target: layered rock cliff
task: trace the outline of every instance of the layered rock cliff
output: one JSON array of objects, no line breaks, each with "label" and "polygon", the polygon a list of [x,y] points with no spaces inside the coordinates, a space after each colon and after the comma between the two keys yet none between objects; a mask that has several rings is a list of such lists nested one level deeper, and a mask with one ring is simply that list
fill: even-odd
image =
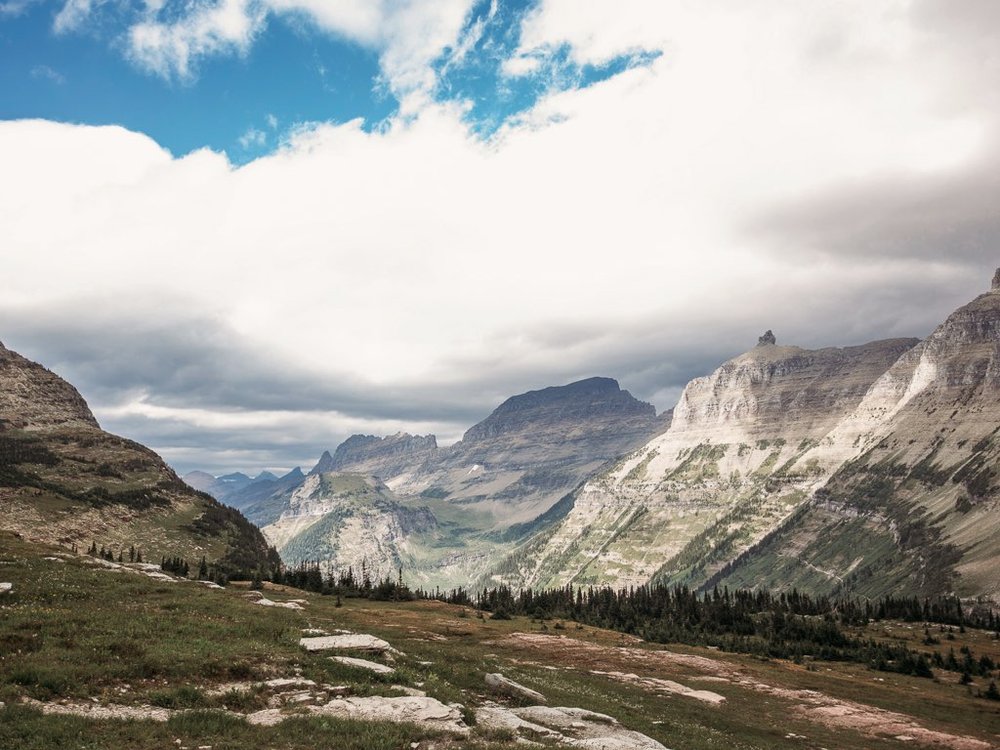
[{"label": "layered rock cliff", "polygon": [[572,507],[558,524],[539,534],[498,568],[496,579],[536,586],[587,583],[641,584],[653,579],[698,584],[759,540],[799,506],[835,467],[818,461],[804,460],[801,470],[791,470],[834,427],[857,408],[874,382],[918,342],[914,339],[881,341],[857,347],[811,350],[779,345],[769,331],[754,349],[727,362],[709,376],[693,380],[682,393],[669,429],[610,469],[588,480],[573,496]]},{"label": "layered rock cliff", "polygon": [[955,592],[965,595],[987,595],[1000,600],[1000,442],[1000,271],[991,290],[955,312],[924,341],[897,362],[873,386],[857,409],[838,425],[812,453],[818,461],[843,463],[808,504],[762,544],[731,566],[719,580],[737,585],[755,580],[768,585],[794,585],[819,591],[847,591],[868,594],[902,591],[928,595]]}]

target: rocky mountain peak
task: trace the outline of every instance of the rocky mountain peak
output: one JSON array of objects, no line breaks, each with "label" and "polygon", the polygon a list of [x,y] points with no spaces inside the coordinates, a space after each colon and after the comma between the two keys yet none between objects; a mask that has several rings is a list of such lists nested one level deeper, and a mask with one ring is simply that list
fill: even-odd
[{"label": "rocky mountain peak", "polygon": [[333,457],[329,451],[324,451],[317,463],[309,473],[309,475],[314,475],[324,473],[333,470]]},{"label": "rocky mountain peak", "polygon": [[563,386],[554,386],[513,396],[502,403],[485,419],[468,430],[463,437],[463,443],[477,442],[508,434],[573,423],[610,417],[639,417],[653,419],[656,413],[653,405],[640,401],[621,388],[616,380],[603,377],[593,377]]},{"label": "rocky mountain peak", "polygon": [[0,345],[0,422],[5,422],[17,428],[37,429],[73,425],[84,425],[97,428],[98,424],[82,396],[72,385],[46,368]]},{"label": "rocky mountain peak", "polygon": [[310,474],[319,474],[335,471],[358,471],[379,476],[392,476],[407,467],[420,463],[437,451],[437,444],[435,435],[422,436],[405,433],[398,433],[387,437],[357,434],[351,436],[337,447],[333,454],[325,452]]},{"label": "rocky mountain peak", "polygon": [[757,346],[776,345],[776,338],[772,331],[773,330],[768,329],[763,335],[759,337]]},{"label": "rocky mountain peak", "polygon": [[[1000,267],[996,271],[992,281],[992,291],[1000,291]],[[2,349],[2,344],[0,344],[0,349]]]}]

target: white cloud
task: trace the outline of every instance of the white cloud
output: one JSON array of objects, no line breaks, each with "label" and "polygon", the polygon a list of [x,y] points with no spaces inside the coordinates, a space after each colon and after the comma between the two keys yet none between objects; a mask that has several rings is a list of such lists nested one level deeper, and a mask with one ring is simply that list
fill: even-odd
[{"label": "white cloud", "polygon": [[163,22],[153,16],[132,26],[128,32],[129,55],[137,65],[165,78],[191,79],[194,74],[194,65],[200,58],[222,54],[245,54],[265,25],[266,15],[255,0],[202,0],[191,5],[189,12],[178,20]]},{"label": "white cloud", "polygon": [[87,21],[95,10],[106,2],[106,0],[66,0],[63,6],[56,15],[53,22],[53,29],[58,34],[76,31]]},{"label": "white cloud", "polygon": [[238,138],[238,142],[244,150],[252,148],[259,148],[265,146],[268,138],[266,133],[254,127],[250,127]]},{"label": "white cloud", "polygon": [[[833,4],[739,3],[630,2],[613,19],[594,3],[579,5],[578,17],[557,23],[571,5],[544,2],[523,53],[565,43],[584,61],[658,44],[663,57],[587,89],[554,94],[487,144],[468,133],[460,106],[423,103],[413,117],[395,118],[380,132],[365,133],[357,122],[301,128],[280,151],[236,169],[220,155],[203,151],[175,160],[147,138],[121,130],[30,122],[0,123],[0,246],[4,263],[0,294],[6,321],[99,289],[102,303],[128,321],[131,296],[185,295],[192,309],[212,309],[249,348],[282,357],[288,369],[355,379],[382,393],[415,386],[481,391],[485,409],[507,392],[583,375],[606,374],[649,385],[639,396],[675,392],[676,382],[656,383],[647,372],[691,352],[736,350],[772,326],[783,341],[823,344],[850,343],[877,336],[922,333],[972,290],[985,286],[980,256],[945,247],[937,257],[906,253],[906,243],[805,259],[753,224],[760,217],[840,187],[905,183],[930,186],[934,196],[983,172],[983,161],[999,152],[993,73],[965,55],[963,38],[920,24],[895,0],[860,0]],[[413,29],[434,39],[395,44],[392,28],[374,29],[363,16],[325,21],[383,40],[387,70],[397,70],[400,90],[422,91],[426,59],[455,31],[453,20],[434,30],[434,13],[462,16],[464,3],[446,11],[409,10],[424,17]],[[954,225],[973,222],[988,202],[952,203]],[[907,211],[885,231],[905,238]],[[835,216],[851,222],[851,205],[840,200]]]},{"label": "white cloud", "polygon": [[269,128],[273,130],[277,129],[279,124],[278,118],[272,113],[268,113],[266,116],[266,122]]},{"label": "white cloud", "polygon": [[[287,19],[301,18],[323,32],[344,38],[379,52],[383,81],[410,114],[429,101],[437,81],[431,64],[450,47],[462,50],[461,44],[475,44],[475,34],[461,35],[474,0],[337,0],[194,0],[184,3],[168,0],[146,0],[144,14],[127,29],[126,46],[131,59],[139,66],[162,77],[192,80],[199,60],[216,55],[245,54],[264,27],[269,16]],[[98,6],[108,0],[67,0],[54,21],[57,33],[80,29]]]}]

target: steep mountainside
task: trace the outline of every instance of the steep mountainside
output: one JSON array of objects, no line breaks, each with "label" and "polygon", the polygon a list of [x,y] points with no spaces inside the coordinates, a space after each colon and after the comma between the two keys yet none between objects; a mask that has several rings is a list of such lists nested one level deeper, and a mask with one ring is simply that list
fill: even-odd
[{"label": "steep mountainside", "polygon": [[934,333],[895,364],[873,386],[861,404],[813,451],[818,461],[847,460],[813,499],[763,544],[725,571],[721,581],[794,585],[819,591],[838,590],[868,594],[899,590],[928,595],[953,591],[966,595],[987,595],[1000,600],[1000,389],[1000,271],[993,290],[953,313]]},{"label": "steep mountainside", "polygon": [[607,583],[640,584],[653,578],[697,584],[770,531],[804,501],[835,467],[808,459],[795,473],[789,470],[837,424],[857,407],[871,386],[916,340],[891,340],[842,349],[807,350],[778,344],[769,331],[754,349],[726,363],[709,376],[693,380],[683,391],[669,429],[610,469],[588,480],[574,495],[562,520],[539,533],[496,570],[496,578],[519,584]]},{"label": "steep mountainside", "polygon": [[149,448],[102,431],[82,397],[70,384],[49,371],[0,345],[0,529],[17,532],[30,540],[87,548],[92,541],[117,548],[135,544],[149,560],[176,554],[196,559],[204,555],[231,568],[253,567],[276,560],[259,531],[237,513],[187,486]]},{"label": "steep mountainside", "polygon": [[365,475],[324,472],[310,474],[280,506],[253,506],[249,512],[252,518],[261,524],[268,541],[276,546],[286,563],[293,565],[320,560],[331,570],[345,570],[349,567],[365,565],[372,575],[383,574],[391,575],[401,566],[413,571],[420,536],[434,533],[437,525],[434,515],[425,507],[415,507],[401,503],[383,483]]}]

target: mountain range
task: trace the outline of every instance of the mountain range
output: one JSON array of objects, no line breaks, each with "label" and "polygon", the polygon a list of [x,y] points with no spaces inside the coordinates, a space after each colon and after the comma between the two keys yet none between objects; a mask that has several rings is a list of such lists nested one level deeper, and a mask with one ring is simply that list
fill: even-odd
[{"label": "mountain range", "polygon": [[655,581],[703,589],[719,586],[802,590],[820,594],[1000,596],[1000,281],[1000,270],[990,290],[956,311],[924,339],[889,339],[856,346],[812,350],[783,344],[768,330],[753,348],[687,384],[674,410],[660,415],[606,377],[528,392],[507,399],[452,446],[439,446],[434,435],[351,436],[307,472],[213,475],[195,471],[182,482],[151,449],[103,431],[79,392],[57,375],[0,345],[0,527],[39,541],[68,545],[140,546],[148,555],[206,557],[237,570],[274,563],[274,546],[288,564],[319,560],[334,570],[358,565],[381,573],[400,568],[414,584],[429,586],[507,584],[518,587],[606,584],[629,587]]},{"label": "mountain range", "polygon": [[440,585],[468,583],[542,587],[576,584],[640,585],[651,581],[705,588],[720,585],[797,589],[820,593],[1000,596],[1000,510],[997,506],[1000,463],[1000,270],[991,289],[952,314],[927,339],[889,339],[856,346],[810,350],[782,343],[768,330],[751,349],[687,384],[674,410],[659,416],[606,377],[513,396],[451,446],[440,448],[433,436],[353,436],[320,460],[307,479],[243,506],[289,560],[325,559],[334,567],[358,563],[404,567],[417,582]]}]

